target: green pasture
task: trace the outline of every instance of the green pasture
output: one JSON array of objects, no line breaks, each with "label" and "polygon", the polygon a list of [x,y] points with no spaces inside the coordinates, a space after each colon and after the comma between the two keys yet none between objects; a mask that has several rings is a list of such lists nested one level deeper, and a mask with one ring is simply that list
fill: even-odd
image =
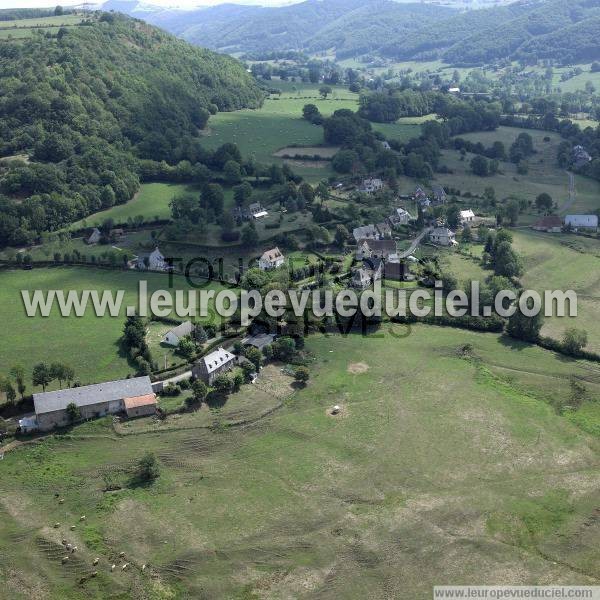
[{"label": "green pasture", "polygon": [[[12,365],[21,363],[29,374],[35,363],[60,361],[70,365],[74,368],[78,380],[83,384],[117,379],[135,371],[120,350],[119,342],[125,318],[125,308],[129,305],[136,305],[139,280],[147,280],[149,292],[159,289],[168,289],[169,281],[166,274],[106,270],[78,267],[55,267],[42,269],[4,271],[0,273],[0,299],[2,303],[4,319],[7,324],[0,346],[0,373],[7,374]],[[61,317],[55,305],[49,317],[27,318],[21,295],[21,290],[45,290],[58,290],[97,290],[101,293],[105,290],[125,290],[124,298],[120,317],[96,317],[90,306],[83,317]],[[177,289],[189,289],[182,277],[174,277]]]},{"label": "green pasture", "polygon": [[[600,483],[597,473],[599,440],[573,423],[570,413],[560,417],[543,396],[548,388],[558,395],[571,375],[580,376],[591,393],[598,393],[597,365],[565,361],[539,348],[511,343],[495,335],[432,327],[383,329],[378,336],[313,336],[305,346],[312,357],[310,384],[292,395],[268,376],[230,401],[158,423],[142,420],[116,432],[109,419],[75,427],[69,436],[51,437],[34,446],[24,446],[4,455],[0,485],[0,581],[11,598],[82,598],[128,597],[171,598],[200,597],[247,598],[431,598],[433,584],[464,584],[480,581],[482,571],[496,583],[559,581],[563,584],[596,584],[599,549],[595,517]],[[160,477],[153,484],[134,484],[131,473],[136,462],[149,448],[159,457]],[[78,552],[63,566],[61,537],[78,546]],[[245,427],[227,426],[228,419],[256,414]],[[588,420],[591,403],[585,403],[576,414]],[[334,404],[341,406],[337,417],[329,413]]]}]

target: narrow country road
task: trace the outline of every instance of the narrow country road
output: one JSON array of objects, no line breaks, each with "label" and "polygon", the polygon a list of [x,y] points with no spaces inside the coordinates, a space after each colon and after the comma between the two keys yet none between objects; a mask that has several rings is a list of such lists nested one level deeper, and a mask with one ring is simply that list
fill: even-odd
[{"label": "narrow country road", "polygon": [[417,248],[425,236],[428,235],[432,228],[425,228],[412,242],[410,247],[405,251],[399,254],[399,259],[403,259],[413,254],[413,253]]}]

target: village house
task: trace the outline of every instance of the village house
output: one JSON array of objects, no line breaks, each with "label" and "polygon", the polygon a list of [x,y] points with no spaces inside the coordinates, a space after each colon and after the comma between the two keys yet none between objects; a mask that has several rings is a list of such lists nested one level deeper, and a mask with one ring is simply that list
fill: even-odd
[{"label": "village house", "polygon": [[391,238],[392,234],[392,229],[389,223],[385,222],[380,222],[382,223],[377,223],[375,226],[379,233],[382,238]]},{"label": "village house", "polygon": [[275,269],[283,265],[286,259],[277,246],[274,249],[268,250],[260,257],[258,265],[261,270],[270,270]]},{"label": "village house", "polygon": [[474,212],[470,209],[466,209],[468,210],[461,210],[460,212],[459,219],[460,217],[460,222],[463,226],[465,225],[472,224],[475,220],[475,216]]},{"label": "village house", "polygon": [[390,146],[389,142],[388,142],[384,140],[381,143],[382,148],[386,150],[391,150],[391,146]]},{"label": "village house", "polygon": [[403,261],[398,261],[394,262],[386,261],[384,265],[384,277],[389,280],[396,281],[407,281],[413,279],[413,277],[411,273],[409,264]]},{"label": "village house", "polygon": [[169,269],[169,266],[158,247],[155,247],[154,251],[148,254],[145,253],[138,256],[135,262],[135,268],[140,270],[161,271],[165,271]]},{"label": "village house", "polygon": [[371,194],[381,190],[385,186],[382,180],[378,178],[369,178],[364,180],[359,187],[359,191],[364,193]]},{"label": "village house", "polygon": [[156,407],[156,400],[149,377],[144,376],[54,391],[34,394],[33,398],[37,424],[37,428],[41,431],[50,431],[55,428],[68,425],[70,421],[67,407],[72,404],[78,408],[82,419],[89,419],[128,411],[125,399],[131,409],[135,408],[134,413],[154,414]]},{"label": "village house", "polygon": [[398,227],[404,225],[408,225],[413,218],[410,213],[406,210],[402,208],[398,208],[387,218],[392,227]]},{"label": "village house", "polygon": [[531,226],[533,230],[540,231],[551,233],[560,233],[562,230],[562,220],[559,216],[553,215],[544,217]]},{"label": "village house", "polygon": [[356,255],[357,259],[362,260],[371,258],[378,259],[386,259],[391,255],[395,255],[397,251],[396,242],[393,240],[361,240],[357,246]]},{"label": "village house", "polygon": [[576,145],[573,149],[572,153],[574,166],[577,168],[580,168],[592,161],[592,157],[590,155],[585,149],[582,145]]},{"label": "village house", "polygon": [[258,349],[262,351],[264,347],[272,344],[276,336],[273,334],[263,333],[259,333],[254,335],[248,336],[242,339],[242,346],[251,346]]},{"label": "village house", "polygon": [[97,227],[93,228],[92,232],[89,237],[85,240],[87,245],[93,245],[99,243],[102,237],[101,231],[97,228],[95,228]]},{"label": "village house", "polygon": [[372,258],[368,258],[363,261],[362,266],[353,270],[352,277],[352,286],[359,289],[365,289],[371,286],[376,281],[381,279],[383,270],[383,260]]},{"label": "village house", "polygon": [[597,215],[566,215],[565,220],[565,225],[575,231],[592,231],[594,232],[598,230],[599,219]]},{"label": "village house", "polygon": [[438,185],[433,185],[432,190],[434,202],[438,204],[443,204],[447,201],[447,196],[445,191],[443,187]]},{"label": "village house", "polygon": [[167,332],[163,338],[161,342],[172,346],[177,347],[183,338],[187,336],[191,336],[195,329],[194,324],[190,321],[185,321]]},{"label": "village house", "polygon": [[440,227],[437,227],[432,230],[430,234],[430,239],[432,243],[443,246],[453,246],[457,244],[455,237],[455,233],[448,228],[444,226]]},{"label": "village house", "polygon": [[353,236],[356,242],[365,239],[380,239],[381,235],[373,223],[368,225],[359,227],[353,229]]},{"label": "village house", "polygon": [[429,198],[422,188],[418,186],[413,194],[413,199],[419,203],[422,207],[426,207],[430,206],[431,202]]},{"label": "village house", "polygon": [[236,356],[220,347],[218,349],[203,357],[195,364],[192,370],[192,377],[203,380],[207,385],[211,385],[217,376],[232,369],[235,365],[236,361]]},{"label": "village house", "polygon": [[244,207],[235,206],[232,213],[237,222],[243,221],[247,221],[260,219],[265,217],[269,214],[267,210],[258,202],[256,202],[251,204],[244,208]]}]

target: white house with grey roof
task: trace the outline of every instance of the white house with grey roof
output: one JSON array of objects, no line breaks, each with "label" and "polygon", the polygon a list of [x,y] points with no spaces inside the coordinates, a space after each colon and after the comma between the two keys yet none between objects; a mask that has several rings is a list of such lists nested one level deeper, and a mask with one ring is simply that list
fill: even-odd
[{"label": "white house with grey roof", "polygon": [[565,225],[571,228],[576,231],[582,230],[593,231],[597,231],[599,223],[599,219],[598,215],[566,215],[565,220]]},{"label": "white house with grey roof", "polygon": [[151,381],[148,376],[134,378],[112,381],[103,383],[33,394],[34,407],[37,421],[37,426],[40,431],[49,431],[55,428],[65,426],[70,423],[67,407],[72,404],[78,408],[82,419],[90,419],[126,411],[125,401],[143,397],[146,404],[154,397]]},{"label": "white house with grey roof", "polygon": [[220,346],[218,349],[203,357],[197,362],[192,371],[193,377],[201,379],[210,386],[217,376],[231,369],[235,366],[236,356]]},{"label": "white house with grey roof", "polygon": [[164,343],[175,347],[179,346],[179,344],[184,337],[192,335],[194,331],[195,325],[190,321],[185,321],[167,332],[161,341]]}]

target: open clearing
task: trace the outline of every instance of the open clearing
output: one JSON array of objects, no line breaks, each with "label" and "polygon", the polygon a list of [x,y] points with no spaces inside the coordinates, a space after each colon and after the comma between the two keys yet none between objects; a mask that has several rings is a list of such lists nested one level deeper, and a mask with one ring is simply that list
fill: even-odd
[{"label": "open clearing", "polygon": [[[524,289],[533,289],[543,295],[545,290],[574,290],[577,294],[577,317],[551,317],[545,319],[542,334],[561,340],[566,329],[572,327],[585,330],[588,335],[588,349],[600,353],[600,323],[598,317],[600,313],[600,240],[568,234],[547,234],[523,228],[510,230],[514,240],[513,244],[515,249],[523,258],[525,271],[521,279]],[[454,273],[461,284],[475,280],[482,281],[494,273],[490,270],[484,270],[476,259],[467,258],[457,253],[445,253],[443,259],[450,271]],[[475,258],[481,257],[482,245],[472,246],[471,251]]]},{"label": "open clearing", "polygon": [[[28,271],[6,271],[1,274],[0,300],[6,325],[0,350],[0,372],[7,373],[13,364],[22,364],[29,375],[34,364],[41,361],[50,362],[58,360],[72,366],[79,381],[83,384],[117,379],[135,371],[121,352],[119,342],[125,318],[125,308],[128,304],[137,305],[138,282],[142,279],[148,280],[148,290],[168,289],[168,275],[162,274],[74,267],[58,267]],[[121,316],[113,318],[107,315],[101,318],[96,317],[91,309],[87,310],[85,316],[62,318],[55,306],[49,317],[27,318],[20,295],[22,290],[64,290],[65,294],[70,290],[113,290],[125,290]],[[175,284],[187,290],[183,277],[175,277]],[[159,361],[163,354],[154,357]],[[53,382],[52,386],[57,387],[59,383]],[[28,383],[29,393],[32,386]]]},{"label": "open clearing", "polygon": [[[599,584],[597,566],[600,557],[599,440],[558,414],[542,399],[545,389],[562,390],[570,375],[582,377],[592,394],[598,394],[598,366],[564,359],[535,347],[511,343],[498,336],[417,325],[401,340],[383,330],[384,337],[318,336],[307,338],[307,348],[315,355],[310,383],[270,415],[249,425],[116,436],[108,420],[82,425],[65,438],[57,437],[5,454],[0,483],[0,582],[13,598],[197,597],[260,598],[430,598],[432,585],[481,582],[482,573],[493,583]],[[130,467],[150,447],[161,460],[161,478],[149,487],[127,485]],[[60,561],[62,536],[78,545],[77,559],[64,568]],[[96,555],[100,560],[97,577],[79,586]],[[349,375],[348,366],[362,362],[368,355],[369,371]],[[340,419],[328,414],[333,403],[345,407]],[[108,481],[120,483],[121,490],[103,493]],[[466,344],[472,344],[468,359],[459,350]],[[258,395],[252,401],[258,414],[262,401]],[[131,565],[126,572],[119,568],[124,560]],[[594,409],[590,401],[580,411]],[[111,575],[110,564],[120,565]]]},{"label": "open clearing", "polygon": [[198,193],[196,187],[192,185],[169,183],[146,183],[141,185],[137,194],[127,203],[114,206],[109,209],[95,213],[71,225],[70,229],[75,230],[84,227],[100,226],[107,219],[111,219],[116,223],[126,223],[129,218],[134,218],[141,215],[148,221],[156,219],[167,219],[171,217],[170,204],[172,199],[178,195],[186,193]]}]

